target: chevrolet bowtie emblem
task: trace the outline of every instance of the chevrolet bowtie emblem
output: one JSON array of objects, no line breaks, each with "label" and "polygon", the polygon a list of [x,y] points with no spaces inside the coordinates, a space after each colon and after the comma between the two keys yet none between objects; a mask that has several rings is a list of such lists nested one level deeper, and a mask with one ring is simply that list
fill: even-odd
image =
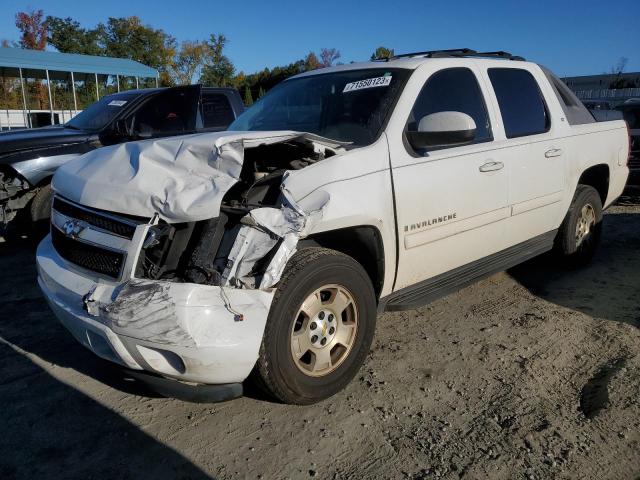
[{"label": "chevrolet bowtie emblem", "polygon": [[74,220],[67,220],[63,225],[62,229],[66,236],[73,238],[77,238],[78,235],[83,231],[85,227],[81,225],[78,221]]}]

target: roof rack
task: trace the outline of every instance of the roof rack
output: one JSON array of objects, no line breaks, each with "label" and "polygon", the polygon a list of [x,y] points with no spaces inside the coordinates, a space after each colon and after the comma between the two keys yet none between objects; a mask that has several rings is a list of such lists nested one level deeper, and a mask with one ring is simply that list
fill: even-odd
[{"label": "roof rack", "polygon": [[385,59],[379,59],[379,61],[389,61],[401,58],[412,57],[440,58],[455,57],[473,57],[496,58],[518,61],[525,61],[524,57],[516,56],[504,51],[484,52],[478,52],[474,50],[466,48],[462,48],[460,49],[437,50],[417,52],[395,55]]}]

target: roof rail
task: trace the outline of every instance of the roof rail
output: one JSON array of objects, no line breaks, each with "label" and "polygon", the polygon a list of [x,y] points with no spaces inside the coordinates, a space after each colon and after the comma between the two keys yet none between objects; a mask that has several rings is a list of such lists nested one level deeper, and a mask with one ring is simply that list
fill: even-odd
[{"label": "roof rail", "polygon": [[389,61],[401,58],[412,57],[440,58],[455,57],[476,57],[497,58],[518,61],[524,61],[525,59],[520,56],[516,56],[504,51],[486,52],[478,52],[474,50],[466,48],[461,48],[459,49],[437,50],[408,53],[395,55],[391,57],[383,59],[377,59],[377,61]]},{"label": "roof rail", "polygon": [[525,61],[525,57],[513,55],[511,53],[503,51],[495,51],[493,52],[478,52],[473,56],[486,57],[490,57],[501,58],[509,60],[518,61]]}]

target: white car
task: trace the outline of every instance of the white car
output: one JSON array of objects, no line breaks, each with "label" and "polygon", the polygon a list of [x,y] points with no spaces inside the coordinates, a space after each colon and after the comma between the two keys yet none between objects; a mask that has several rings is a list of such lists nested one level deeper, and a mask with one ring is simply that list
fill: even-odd
[{"label": "white car", "polygon": [[103,358],[121,364],[165,393],[195,400],[223,400],[242,394],[242,382],[251,374],[276,400],[307,405],[337,393],[355,376],[369,350],[378,312],[415,308],[491,274],[553,249],[574,266],[589,261],[601,239],[602,211],[620,196],[627,178],[628,135],[624,121],[596,122],[571,91],[545,68],[502,52],[481,54],[467,49],[399,55],[384,61],[345,65],[304,73],[281,83],[231,125],[230,131],[128,143],[96,150],[66,164],[55,174],[51,234],[37,248],[38,281],[54,313],[81,343]]}]

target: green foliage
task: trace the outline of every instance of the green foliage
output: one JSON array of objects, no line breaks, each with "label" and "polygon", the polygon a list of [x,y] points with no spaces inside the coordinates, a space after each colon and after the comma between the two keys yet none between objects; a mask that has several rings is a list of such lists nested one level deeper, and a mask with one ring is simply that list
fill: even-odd
[{"label": "green foliage", "polygon": [[207,42],[191,41],[182,42],[180,50],[177,55],[173,67],[173,75],[177,84],[186,85],[191,84],[198,69],[201,68],[206,59],[208,51],[208,46]]},{"label": "green foliage", "polygon": [[375,52],[371,55],[371,61],[375,60],[384,59],[390,58],[394,56],[394,49],[390,49],[386,47],[382,46],[381,46],[377,48],[376,48]]},{"label": "green foliage", "polygon": [[[143,24],[139,17],[134,16],[118,18],[110,17],[106,23],[100,23],[94,28],[85,28],[77,21],[69,17],[64,18],[49,16],[44,20],[42,11],[18,14],[16,18],[23,35],[21,45],[40,45],[47,42],[61,52],[116,57],[134,60],[159,70],[160,85],[191,84],[194,78],[206,86],[234,87],[243,92],[245,104],[251,105],[256,98],[260,98],[275,85],[289,77],[303,72],[334,65],[341,55],[336,48],[322,48],[318,54],[311,52],[303,58],[287,65],[268,68],[252,74],[236,73],[233,63],[225,53],[227,38],[221,34],[212,34],[207,41],[183,41],[178,48],[175,38],[163,31]],[[77,88],[78,98],[86,92],[87,100],[95,96],[95,85],[86,84]],[[10,95],[11,86],[7,84],[0,89]],[[109,87],[101,81],[100,88],[103,95]]]},{"label": "green foliage", "polygon": [[231,61],[223,52],[228,39],[223,35],[212,34],[209,41],[206,43],[207,47],[204,64],[199,82],[207,86],[212,86],[225,87],[233,85],[233,78],[235,71],[235,67]]},{"label": "green foliage", "polygon": [[92,55],[103,55],[104,53],[98,44],[99,33],[97,29],[88,29],[82,28],[78,22],[69,17],[63,18],[48,16],[46,21],[48,25],[48,43],[53,46],[59,51],[65,53],[74,53]]},{"label": "green foliage", "polygon": [[250,106],[254,103],[251,91],[248,86],[245,86],[244,93],[244,102],[245,106],[249,107]]},{"label": "green foliage", "polygon": [[98,43],[104,55],[112,57],[132,59],[156,69],[160,72],[160,80],[163,85],[168,86],[174,83],[170,73],[176,53],[176,39],[162,30],[143,25],[137,16],[122,18],[110,17],[106,24],[97,25],[98,37]]}]

